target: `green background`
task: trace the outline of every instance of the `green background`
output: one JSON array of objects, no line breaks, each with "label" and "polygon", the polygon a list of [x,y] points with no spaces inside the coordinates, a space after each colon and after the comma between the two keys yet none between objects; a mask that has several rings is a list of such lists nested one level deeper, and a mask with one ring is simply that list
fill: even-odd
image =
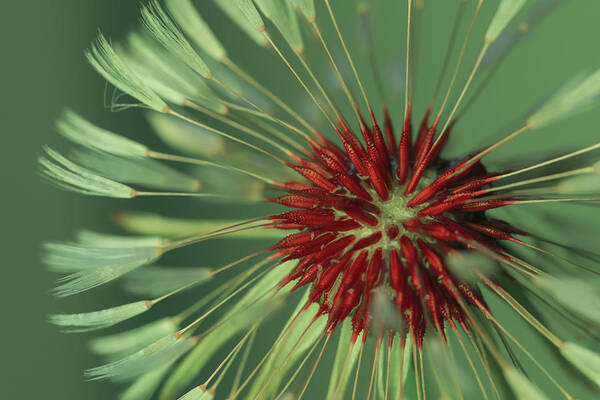
[{"label": "green background", "polygon": [[[7,399],[105,399],[114,397],[115,388],[110,385],[83,382],[82,370],[98,363],[86,352],[86,336],[60,334],[46,323],[46,314],[70,309],[91,309],[110,295],[101,293],[65,301],[56,300],[49,293],[55,277],[45,272],[39,261],[41,241],[67,239],[78,228],[109,229],[108,214],[123,203],[65,193],[46,184],[36,174],[36,160],[43,144],[58,142],[53,125],[63,106],[71,106],[93,121],[101,121],[108,127],[115,127],[136,137],[144,137],[145,126],[138,113],[132,110],[111,115],[104,107],[105,84],[85,62],[83,51],[96,36],[99,28],[116,39],[136,25],[139,2],[126,0],[39,0],[5,2],[0,6],[2,51],[0,66],[3,92],[1,97],[2,137],[1,157],[2,193],[2,262],[1,295],[2,321],[0,397]],[[485,102],[478,103],[469,117],[468,126],[473,130],[494,131],[526,105],[538,99],[575,73],[600,66],[600,3],[596,0],[570,0],[543,23],[527,42],[516,50],[491,86]],[[598,139],[597,118],[593,112],[543,132],[544,136],[530,135],[503,153],[511,157],[523,156],[542,157],[545,151],[563,144],[569,148]],[[425,42],[444,44],[449,22],[441,11],[431,17],[440,23],[428,26]],[[434,62],[422,62],[420,73],[424,75],[438,67]],[[440,60],[442,55],[432,47],[426,47],[427,57]],[[431,0],[430,3],[449,4],[447,0]]]}]

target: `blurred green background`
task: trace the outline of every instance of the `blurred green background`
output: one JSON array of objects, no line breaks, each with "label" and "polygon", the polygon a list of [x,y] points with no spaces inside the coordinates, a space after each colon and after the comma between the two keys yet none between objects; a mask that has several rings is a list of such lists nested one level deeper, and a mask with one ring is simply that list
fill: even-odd
[{"label": "blurred green background", "polygon": [[[2,229],[3,275],[1,281],[2,337],[0,397],[4,399],[113,399],[116,392],[112,385],[84,382],[82,370],[98,363],[87,353],[85,336],[60,334],[46,323],[46,314],[68,309],[91,310],[111,295],[106,293],[93,294],[73,300],[55,300],[49,293],[55,277],[44,270],[39,261],[41,241],[67,239],[77,228],[110,229],[107,215],[123,203],[65,193],[44,183],[36,173],[36,160],[43,144],[58,142],[53,123],[64,106],[72,107],[87,117],[135,137],[148,137],[145,123],[135,110],[112,114],[105,109],[105,83],[86,63],[82,52],[96,36],[99,29],[117,39],[137,24],[139,2],[126,0],[4,1],[1,7],[2,73],[2,169]],[[475,106],[466,123],[468,128],[493,132],[505,122],[575,73],[600,66],[600,51],[598,47],[600,4],[597,0],[568,1],[541,25],[525,44],[516,49],[482,101]],[[597,115],[589,113],[545,132],[543,139],[533,134],[506,151],[510,157],[524,155],[539,157],[548,149],[556,150],[562,144],[568,148],[598,140]],[[430,17],[437,22],[427,27],[424,41],[444,45],[450,23],[443,11],[436,11]],[[424,75],[440,67],[433,62],[421,62],[420,74]],[[440,59],[442,55],[424,46],[428,60]],[[452,1],[429,0],[445,7]]]}]

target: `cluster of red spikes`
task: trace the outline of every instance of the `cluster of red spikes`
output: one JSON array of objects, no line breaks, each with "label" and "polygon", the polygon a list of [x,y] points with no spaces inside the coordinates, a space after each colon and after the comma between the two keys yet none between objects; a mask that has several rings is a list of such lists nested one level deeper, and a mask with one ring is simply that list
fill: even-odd
[{"label": "cluster of red spikes", "polygon": [[[469,328],[469,320],[460,304],[470,304],[483,312],[488,311],[485,302],[471,284],[455,279],[444,261],[453,253],[480,245],[505,258],[510,258],[497,243],[501,240],[510,240],[517,231],[505,224],[488,220],[482,212],[514,202],[507,197],[481,198],[489,192],[485,187],[498,176],[487,174],[476,156],[469,157],[452,166],[439,156],[450,135],[451,125],[434,143],[439,117],[430,127],[428,110],[413,141],[410,108],[404,122],[401,138],[397,144],[389,113],[385,110],[385,122],[383,132],[371,110],[369,126],[358,112],[363,140],[359,138],[341,118],[336,129],[344,150],[320,135],[307,156],[297,157],[295,165],[287,164],[306,180],[279,184],[286,195],[269,200],[294,209],[272,217],[274,228],[300,231],[284,238],[271,249],[282,262],[297,260],[297,264],[281,285],[295,282],[294,290],[311,284],[308,304],[320,304],[320,315],[328,314],[327,330],[331,332],[346,318],[352,318],[355,341],[360,333],[369,330],[372,310],[371,306],[374,290],[383,287],[394,293],[393,300],[414,339],[421,345],[427,325],[433,326],[444,339],[444,326]],[[386,214],[386,204],[404,204],[407,213],[400,216]]]}]

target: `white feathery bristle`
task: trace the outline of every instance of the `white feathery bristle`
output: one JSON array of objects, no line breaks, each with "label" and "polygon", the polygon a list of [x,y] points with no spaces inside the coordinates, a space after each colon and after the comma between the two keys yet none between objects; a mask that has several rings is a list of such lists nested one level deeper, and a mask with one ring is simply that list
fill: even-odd
[{"label": "white feathery bristle", "polygon": [[58,280],[60,284],[55,290],[56,295],[60,297],[69,296],[83,292],[104,284],[118,278],[143,265],[150,264],[160,257],[162,251],[162,247],[150,247],[130,246],[132,247],[97,245],[86,243],[46,243],[45,248],[46,253],[44,260],[51,270],[59,272],[74,272]]},{"label": "white feathery bristle", "polygon": [[509,367],[504,370],[504,375],[510,387],[518,400],[549,400],[538,387],[537,387],[520,372],[513,367]]},{"label": "white feathery bristle", "polygon": [[[240,332],[246,330],[251,326],[264,318],[282,304],[282,290],[273,297],[275,290],[274,286],[290,272],[290,262],[274,269],[249,288],[248,292],[233,306],[231,311],[225,313],[216,325],[214,330],[202,337],[197,347],[187,355],[174,370],[163,386],[160,398],[174,398],[183,390],[190,385],[219,349]],[[224,320],[228,323],[221,324]]]},{"label": "white feathery bristle", "polygon": [[181,61],[171,55],[163,45],[156,40],[146,31],[139,32],[133,31],[127,35],[126,44],[125,48],[128,55],[137,62],[153,70],[156,75],[176,85],[179,89],[185,93],[194,93],[200,85],[206,86],[204,79],[198,76]]},{"label": "white feathery bristle", "polygon": [[304,47],[301,32],[296,13],[294,10],[293,5],[288,1],[284,2],[280,0],[255,0],[256,3],[265,16],[271,20],[282,34],[285,39],[293,50],[300,53]]},{"label": "white feathery bristle", "polygon": [[315,3],[314,0],[285,0],[292,4],[299,9],[307,20],[311,21],[315,19],[316,17]]},{"label": "white feathery bristle", "polygon": [[97,72],[101,74],[104,78],[121,91],[135,98],[145,105],[159,112],[166,112],[168,108],[167,104],[151,89],[146,85],[140,77],[125,64],[105,37],[100,33],[97,43],[92,45],[91,49],[86,54],[87,59]]},{"label": "white feathery bristle", "polygon": [[597,351],[593,351],[576,343],[570,342],[565,342],[560,348],[561,354],[575,367],[582,373],[600,387],[600,355]]},{"label": "white feathery bristle", "polygon": [[57,314],[49,316],[50,322],[62,328],[66,332],[86,332],[110,327],[141,314],[148,310],[151,306],[151,302],[147,301],[139,301],[137,302],[92,312],[71,314]]},{"label": "white feathery bristle", "polygon": [[84,147],[103,151],[109,153],[123,156],[144,157],[148,154],[148,149],[145,145],[99,127],[86,120],[78,114],[71,110],[66,110],[58,121],[57,126],[60,133],[68,139]]},{"label": "white feathery bristle", "polygon": [[128,35],[126,49],[117,49],[122,58],[137,72],[147,80],[149,86],[166,99],[178,105],[187,106],[187,101],[191,101],[218,113],[222,113],[227,109],[217,95],[207,84],[206,80],[194,72],[182,61],[172,56],[163,45],[155,40],[148,34],[134,32]]},{"label": "white feathery bristle", "polygon": [[190,385],[197,375],[219,349],[233,337],[239,333],[244,331],[254,324],[264,319],[279,308],[282,304],[284,299],[283,291],[277,292],[277,283],[291,271],[290,263],[281,264],[282,270],[275,268],[250,287],[248,291],[219,321],[227,321],[226,324],[217,323],[215,329],[201,339],[198,345],[176,368],[165,384],[161,394],[162,398],[172,398]]},{"label": "white feathery bristle", "polygon": [[264,29],[265,24],[253,1],[251,0],[233,0],[233,2],[239,9],[250,25],[255,29],[260,31]]},{"label": "white feathery bristle", "polygon": [[546,292],[562,305],[579,316],[596,323],[600,323],[600,290],[598,290],[598,280],[583,279],[574,277],[562,276],[560,277],[549,277],[547,278],[539,277],[534,280],[535,285]]},{"label": "white feathery bristle", "polygon": [[527,2],[526,0],[501,0],[497,10],[489,26],[485,36],[485,41],[488,43],[494,42],[514,17]]},{"label": "white feathery bristle", "polygon": [[161,247],[164,243],[163,239],[158,237],[142,236],[127,236],[106,234],[88,230],[81,230],[77,232],[76,237],[77,243],[86,246],[91,246],[99,248],[138,248]]},{"label": "white feathery bristle", "polygon": [[487,52],[482,62],[481,67],[490,66],[499,61],[512,50],[517,43],[530,32],[534,31],[545,16],[549,15],[553,9],[566,0],[537,0],[527,12],[527,15],[521,23],[509,30],[504,30]]},{"label": "white feathery bristle", "polygon": [[214,394],[206,389],[206,388],[202,386],[198,386],[193,389],[189,391],[177,400],[210,400],[214,399]]},{"label": "white feathery bristle", "polygon": [[42,168],[41,173],[51,181],[61,187],[82,194],[118,198],[131,198],[135,196],[135,192],[133,188],[110,179],[105,178],[87,169],[80,166],[69,160],[47,146],[45,150],[49,158],[43,157],[39,157],[39,162]]},{"label": "white feathery bristle", "polygon": [[425,340],[424,348],[427,348],[427,356],[432,366],[435,366],[437,376],[436,381],[440,384],[446,385],[448,399],[457,399],[461,397],[461,391],[467,394],[466,398],[469,398],[468,393],[468,384],[461,379],[461,377],[469,376],[461,369],[461,365],[454,360],[451,349],[447,343],[443,343],[438,335],[428,335]]},{"label": "white feathery bristle", "polygon": [[124,229],[132,233],[146,235],[159,235],[164,237],[195,236],[206,234],[224,227],[241,222],[237,221],[200,220],[180,219],[164,217],[158,214],[142,212],[125,212],[116,215],[116,222]]},{"label": "white feathery bristle", "polygon": [[[50,267],[52,271],[63,272],[86,271],[93,268],[107,266],[119,266],[125,264],[146,262],[147,258],[156,257],[163,242],[156,238],[136,238],[121,236],[104,235],[93,232],[85,231],[78,234],[84,240],[74,243],[48,243],[44,245],[45,252],[44,261]],[[124,242],[117,243],[120,237]]]},{"label": "white feathery bristle", "polygon": [[109,335],[95,338],[90,342],[89,347],[93,353],[113,359],[123,358],[132,354],[168,335],[176,333],[177,325],[171,318],[164,318],[145,325],[119,333]]},{"label": "white feathery bristle", "polygon": [[132,384],[124,391],[119,396],[119,400],[146,400],[151,399],[153,395],[160,385],[174,363],[170,362],[153,370],[148,372],[134,380]]},{"label": "white feathery bristle", "polygon": [[[203,235],[238,224],[243,221],[237,220],[205,220],[183,219],[164,217],[157,214],[141,212],[126,212],[115,215],[116,222],[126,230],[132,233],[147,235],[159,235],[165,237],[178,237],[199,236]],[[265,229],[251,229],[228,234],[221,237],[224,239],[266,239],[271,241],[275,241],[283,238],[285,234],[277,230]]]},{"label": "white feathery bristle", "polygon": [[198,344],[174,369],[165,382],[160,393],[159,398],[171,399],[176,398],[197,379],[199,373],[206,367],[213,356],[229,341],[240,332],[238,327],[222,324],[224,325],[216,325],[215,330],[209,332],[202,338]]},{"label": "white feathery bristle", "polygon": [[226,50],[193,4],[191,0],[166,0],[165,4],[168,10],[181,28],[196,45],[216,60],[223,60],[227,55]]},{"label": "white feathery bristle", "polygon": [[152,36],[168,50],[201,76],[207,79],[210,75],[210,70],[206,64],[192,47],[183,34],[171,19],[169,15],[163,10],[157,1],[152,1],[150,4],[142,9],[142,22]]},{"label": "white feathery bristle", "polygon": [[[237,203],[250,203],[263,202],[265,195],[265,184],[249,177],[239,174],[232,173],[226,170],[214,168],[199,168],[198,175],[202,177],[203,189],[207,192],[224,196],[226,199],[218,201],[229,201]],[[267,234],[267,230],[254,230],[254,232],[247,232],[247,235],[241,235],[249,237],[254,234],[255,238],[260,238]]]},{"label": "white feathery bristle", "polygon": [[73,160],[92,171],[105,178],[124,183],[138,185],[150,188],[170,191],[191,192],[198,192],[202,185],[199,180],[153,159],[145,158],[126,158],[93,151],[74,151],[70,154]]},{"label": "white feathery bristle", "polygon": [[532,115],[527,120],[528,125],[533,128],[539,128],[559,120],[581,112],[583,112],[596,105],[600,99],[600,69],[586,76],[579,76],[568,82],[561,88]]},{"label": "white feathery bristle", "polygon": [[188,155],[205,157],[210,159],[221,156],[226,152],[225,139],[205,129],[198,127],[192,125],[175,117],[163,114],[148,112],[147,119],[160,139],[176,150]]},{"label": "white feathery bristle", "polygon": [[267,46],[268,42],[262,33],[257,30],[246,17],[238,5],[236,0],[229,0],[225,1],[221,0],[213,0],[214,2],[229,18],[240,29],[252,40],[258,45],[263,47]]},{"label": "white feathery bristle", "polygon": [[[285,329],[291,324],[295,317],[299,315],[295,323],[294,328],[289,335],[289,341],[284,341],[277,343],[274,347],[272,356],[268,358],[254,379],[248,394],[248,398],[253,398],[263,391],[264,386],[268,385],[263,394],[265,398],[272,398],[281,382],[293,368],[295,364],[314,344],[321,336],[327,324],[327,317],[321,316],[315,320],[319,307],[318,305],[313,303],[306,311],[301,312],[305,305],[308,292],[306,292],[288,321],[283,329]],[[289,362],[279,368],[275,368],[275,355],[279,353],[287,355]],[[310,325],[310,327],[303,336],[303,334]]]},{"label": "white feathery bristle", "polygon": [[161,98],[170,104],[174,104],[180,106],[185,106],[187,99],[194,97],[180,85],[161,72],[156,64],[149,64],[148,61],[143,61],[135,58],[121,47],[117,47],[116,50],[124,62],[138,75],[143,79],[147,86],[157,93]]},{"label": "white feathery bristle", "polygon": [[[332,367],[326,399],[343,399],[346,386],[353,375],[355,365],[358,358],[361,346],[358,344],[352,345],[351,341],[354,333],[351,319],[344,320],[339,328],[340,332],[340,336],[333,366]],[[351,346],[350,355],[346,361],[348,352]],[[359,336],[357,342],[360,343],[361,336]],[[341,384],[338,391],[338,383]],[[338,396],[333,395],[337,392]],[[401,342],[397,340],[393,342]],[[347,362],[347,367],[344,367]],[[395,399],[396,397],[390,397]]]},{"label": "white feathery bristle", "polygon": [[177,290],[197,285],[205,282],[209,280],[213,277],[213,270],[208,268],[162,267],[147,267],[142,270],[136,271],[126,276],[124,286],[129,293],[146,296],[158,297]]},{"label": "white feathery bristle", "polygon": [[559,193],[585,195],[600,195],[600,162],[597,162],[591,166],[593,172],[582,175],[562,180],[557,186],[557,190]]},{"label": "white feathery bristle", "polygon": [[131,355],[120,360],[87,370],[84,374],[91,380],[96,380],[111,379],[117,381],[126,381],[131,380],[157,368],[178,359],[192,348],[196,344],[196,340],[193,338],[178,337],[180,336],[172,334],[162,338]]}]

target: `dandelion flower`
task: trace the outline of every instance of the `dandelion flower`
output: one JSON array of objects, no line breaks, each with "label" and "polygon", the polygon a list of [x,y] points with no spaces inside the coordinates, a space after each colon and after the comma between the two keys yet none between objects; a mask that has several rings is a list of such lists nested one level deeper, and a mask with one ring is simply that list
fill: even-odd
[{"label": "dandelion flower", "polygon": [[[84,373],[87,378],[128,383],[121,399],[423,399],[516,399],[575,398],[569,381],[585,382],[591,394],[600,384],[599,326],[600,322],[599,253],[582,243],[554,238],[549,231],[574,228],[548,211],[553,204],[587,208],[590,219],[575,222],[576,233],[598,237],[595,202],[600,201],[600,143],[547,156],[541,161],[522,160],[491,168],[487,157],[526,135],[541,135],[549,125],[594,107],[600,99],[600,70],[577,76],[546,97],[494,142],[482,131],[465,132],[460,124],[509,53],[560,0],[455,1],[447,51],[440,56],[440,75],[427,78],[436,84],[432,94],[418,86],[419,35],[426,26],[422,12],[439,4],[417,0],[392,1],[292,0],[212,0],[235,36],[262,58],[261,66],[279,79],[282,68],[301,95],[270,89],[243,66],[191,0],[166,0],[163,5],[154,0],[141,9],[141,26],[120,43],[112,43],[102,35],[86,54],[91,64],[120,94],[112,104],[118,109],[141,106],[159,137],[175,151],[163,152],[96,125],[70,110],[58,121],[58,130],[74,147],[66,156],[48,147],[40,160],[42,174],[57,185],[82,194],[118,198],[160,197],[249,208],[254,218],[239,221],[182,219],[142,212],[118,212],[115,219],[128,236],[81,231],[73,242],[45,244],[45,261],[51,270],[64,274],[54,292],[59,297],[78,295],[116,280],[138,300],[93,311],[50,316],[50,321],[69,333],[109,328],[130,320],[132,327],[92,339],[91,349],[107,362]],[[264,248],[218,267],[164,266],[163,255],[215,239],[259,239],[268,243]],[[447,148],[462,135],[487,143],[479,150],[463,149],[461,158],[447,157]],[[378,35],[396,36],[395,47],[403,63],[386,62]],[[545,349],[543,359],[522,339],[524,331]],[[383,13],[396,13],[397,26],[379,23]],[[175,298],[196,299],[180,311]],[[256,337],[270,342],[263,352]],[[144,313],[146,322],[134,323]]]}]

